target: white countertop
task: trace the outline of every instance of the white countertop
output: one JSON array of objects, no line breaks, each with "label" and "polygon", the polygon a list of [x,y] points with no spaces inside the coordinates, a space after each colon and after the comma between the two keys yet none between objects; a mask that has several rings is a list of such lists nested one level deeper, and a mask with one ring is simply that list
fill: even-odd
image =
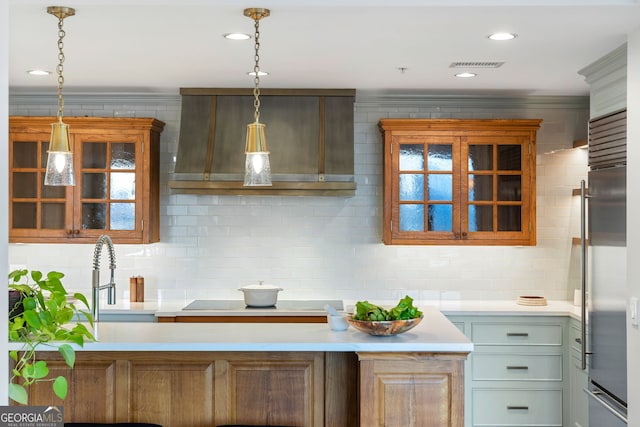
[{"label": "white countertop", "polygon": [[[394,336],[373,336],[357,331],[351,327],[345,331],[332,331],[327,324],[255,323],[246,324],[238,323],[203,323],[103,322],[98,324],[94,332],[97,336],[97,342],[86,343],[83,348],[75,348],[84,351],[289,351],[356,352],[469,352],[473,350],[473,344],[441,313],[435,308],[425,306],[423,321],[410,331]],[[9,343],[9,349],[21,349],[21,343]],[[54,347],[44,347],[40,350],[56,351]]]},{"label": "white countertop", "polygon": [[[581,314],[580,307],[574,306],[571,301],[557,300],[550,300],[546,306],[528,306],[518,305],[515,300],[464,300],[419,301],[415,300],[414,305],[421,309],[428,307],[436,308],[446,315],[517,315],[569,316],[579,320]],[[157,316],[213,316],[217,315],[232,316],[261,316],[268,314],[285,316],[306,315],[314,315],[323,316],[327,314],[322,311],[306,311],[286,310],[269,308],[265,309],[252,308],[251,310],[194,310],[182,311],[182,308],[189,304],[194,299],[138,302],[117,301],[116,305],[107,305],[103,302],[100,307],[101,313],[124,314],[153,314]],[[376,304],[389,308],[394,306],[398,301],[370,301]],[[353,307],[356,301],[344,301],[345,311],[353,311]]]}]

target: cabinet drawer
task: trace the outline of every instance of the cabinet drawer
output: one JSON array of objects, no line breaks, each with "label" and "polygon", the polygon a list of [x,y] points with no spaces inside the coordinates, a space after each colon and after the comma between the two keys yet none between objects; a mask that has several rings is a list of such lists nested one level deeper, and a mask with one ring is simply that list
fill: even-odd
[{"label": "cabinet drawer", "polygon": [[472,341],[477,345],[553,345],[558,346],[562,345],[562,327],[559,325],[546,325],[526,324],[510,323],[500,324],[474,323],[472,326]]},{"label": "cabinet drawer", "polygon": [[582,342],[581,334],[581,330],[578,328],[573,326],[569,328],[569,345],[571,345],[571,347],[579,352],[581,351],[581,340]]},{"label": "cabinet drawer", "polygon": [[473,426],[562,426],[562,390],[473,390],[472,417]]},{"label": "cabinet drawer", "polygon": [[534,381],[562,381],[562,355],[520,355],[476,353],[472,357],[472,380],[501,380]]}]

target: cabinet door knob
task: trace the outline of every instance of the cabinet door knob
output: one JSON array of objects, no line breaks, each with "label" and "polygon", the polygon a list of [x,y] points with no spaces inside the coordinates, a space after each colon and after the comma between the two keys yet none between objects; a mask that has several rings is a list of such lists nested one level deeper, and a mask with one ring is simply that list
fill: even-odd
[{"label": "cabinet door knob", "polygon": [[73,230],[68,229],[66,231],[65,229],[65,233],[68,235],[72,235],[73,234]]},{"label": "cabinet door knob", "polygon": [[73,234],[76,235],[78,235],[80,232],[80,230],[76,229],[74,231],[73,229]]}]

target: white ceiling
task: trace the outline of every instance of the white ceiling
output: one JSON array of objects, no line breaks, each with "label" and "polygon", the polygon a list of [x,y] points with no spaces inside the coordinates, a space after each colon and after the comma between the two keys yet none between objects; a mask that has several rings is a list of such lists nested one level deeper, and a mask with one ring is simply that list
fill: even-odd
[{"label": "white ceiling", "polygon": [[[626,34],[640,28],[640,0],[246,0],[242,2],[235,0],[70,0],[60,3],[38,0],[10,0],[10,33],[9,80],[11,90],[55,91],[56,76],[33,77],[25,71],[40,67],[54,72],[57,61],[57,19],[46,13],[46,6],[61,5],[76,8],[76,15],[65,20],[65,91],[109,91],[177,93],[180,87],[252,87],[253,79],[245,73],[253,69],[253,41],[228,41],[221,36],[226,32],[253,33],[253,21],[242,14],[245,7],[265,7],[271,9],[271,16],[261,21],[260,67],[271,74],[261,79],[261,88],[349,88],[399,92],[411,91],[436,94],[586,95],[589,88],[578,71],[625,42]],[[468,69],[479,73],[477,78],[461,79],[453,76],[456,71],[448,66],[455,61],[506,61],[502,67],[495,69]],[[486,36],[495,31],[513,31],[519,36],[511,42],[492,42]]]}]

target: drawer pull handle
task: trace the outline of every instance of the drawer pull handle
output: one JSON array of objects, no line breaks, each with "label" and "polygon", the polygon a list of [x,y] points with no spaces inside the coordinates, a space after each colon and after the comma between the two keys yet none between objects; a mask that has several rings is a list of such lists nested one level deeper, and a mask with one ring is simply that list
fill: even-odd
[{"label": "drawer pull handle", "polygon": [[507,405],[507,410],[529,410],[529,407],[527,406],[513,406],[509,405],[508,407]]},{"label": "drawer pull handle", "polygon": [[528,370],[528,366],[507,366],[506,369],[509,370]]},{"label": "drawer pull handle", "polygon": [[509,337],[528,337],[529,335],[528,333],[524,332],[525,333],[519,332],[507,332],[506,336],[507,335]]}]

